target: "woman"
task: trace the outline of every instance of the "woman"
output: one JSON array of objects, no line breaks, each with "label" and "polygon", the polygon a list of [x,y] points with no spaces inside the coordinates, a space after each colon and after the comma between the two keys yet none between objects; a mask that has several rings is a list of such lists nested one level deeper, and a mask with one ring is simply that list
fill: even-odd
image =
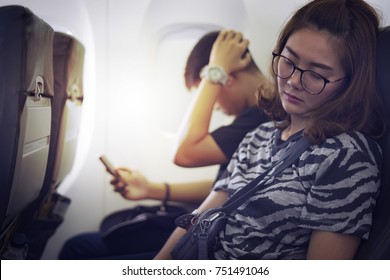
[{"label": "woman", "polygon": [[[315,0],[300,8],[287,23],[281,33],[273,53],[272,68],[278,91],[272,93],[259,90],[258,105],[268,112],[274,121],[260,126],[245,137],[232,159],[225,174],[215,185],[213,191],[198,209],[199,212],[222,205],[235,191],[241,188],[279,159],[284,152],[301,137],[307,136],[313,143],[293,165],[263,184],[257,193],[230,215],[225,230],[219,234],[218,248],[212,256],[218,259],[350,259],[354,257],[361,240],[369,237],[371,218],[380,183],[381,150],[372,139],[383,135],[385,123],[378,109],[380,104],[375,81],[375,60],[376,38],[379,22],[378,16],[374,9],[362,0]],[[185,232],[177,228],[155,259],[169,259],[171,250],[176,242]]]}]

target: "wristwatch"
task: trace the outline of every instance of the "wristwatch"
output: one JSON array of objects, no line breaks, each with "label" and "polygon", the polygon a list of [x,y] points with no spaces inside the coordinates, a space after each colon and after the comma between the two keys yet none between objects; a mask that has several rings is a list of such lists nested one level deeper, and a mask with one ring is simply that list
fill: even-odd
[{"label": "wristwatch", "polygon": [[202,79],[204,78],[212,83],[226,85],[228,79],[228,75],[227,74],[223,68],[217,65],[206,65],[201,71],[200,76]]}]

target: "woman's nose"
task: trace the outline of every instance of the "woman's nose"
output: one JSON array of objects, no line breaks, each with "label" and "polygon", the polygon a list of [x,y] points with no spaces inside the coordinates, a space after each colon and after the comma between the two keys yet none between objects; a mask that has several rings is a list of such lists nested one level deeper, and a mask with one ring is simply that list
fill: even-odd
[{"label": "woman's nose", "polygon": [[301,82],[301,78],[302,72],[297,69],[295,69],[295,70],[291,76],[288,79],[287,83],[292,87],[296,89],[301,89],[303,88]]}]

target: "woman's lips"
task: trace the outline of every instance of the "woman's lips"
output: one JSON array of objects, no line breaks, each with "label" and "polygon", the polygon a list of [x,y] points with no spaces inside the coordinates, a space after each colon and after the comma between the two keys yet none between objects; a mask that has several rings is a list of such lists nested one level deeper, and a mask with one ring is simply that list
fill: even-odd
[{"label": "woman's lips", "polygon": [[301,103],[304,101],[301,99],[297,98],[297,97],[286,92],[284,92],[284,96],[287,101],[293,103]]}]

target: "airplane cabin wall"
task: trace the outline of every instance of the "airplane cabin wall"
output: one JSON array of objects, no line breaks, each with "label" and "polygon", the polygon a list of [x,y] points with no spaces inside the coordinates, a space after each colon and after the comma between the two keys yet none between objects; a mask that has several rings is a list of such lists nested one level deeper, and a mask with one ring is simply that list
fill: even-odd
[{"label": "airplane cabin wall", "polygon": [[[186,57],[198,38],[206,32],[221,28],[232,28],[242,31],[251,41],[250,50],[259,67],[267,74],[272,50],[281,27],[286,19],[298,5],[304,4],[306,0],[284,0],[266,1],[260,0],[149,0],[145,1],[131,0],[72,0],[68,1],[54,0],[14,1],[0,0],[0,5],[18,4],[27,6],[36,14],[48,22],[57,31],[70,33],[83,43],[86,50],[84,78],[85,96],[83,107],[83,118],[75,165],[71,173],[60,185],[59,192],[71,198],[72,202],[64,221],[47,245],[43,259],[55,259],[64,241],[75,234],[97,229],[102,218],[113,211],[131,206],[136,202],[128,202],[113,191],[109,183],[110,178],[97,158],[104,153],[115,165],[136,168],[151,180],[175,182],[195,180],[205,178],[213,179],[218,167],[192,168],[181,168],[172,164],[172,153],[181,123],[193,101],[194,93],[188,93],[184,86],[183,71]],[[367,1],[383,10],[385,26],[390,24],[390,3],[386,0]],[[213,119],[212,127],[216,127],[231,120],[218,112]]]}]

